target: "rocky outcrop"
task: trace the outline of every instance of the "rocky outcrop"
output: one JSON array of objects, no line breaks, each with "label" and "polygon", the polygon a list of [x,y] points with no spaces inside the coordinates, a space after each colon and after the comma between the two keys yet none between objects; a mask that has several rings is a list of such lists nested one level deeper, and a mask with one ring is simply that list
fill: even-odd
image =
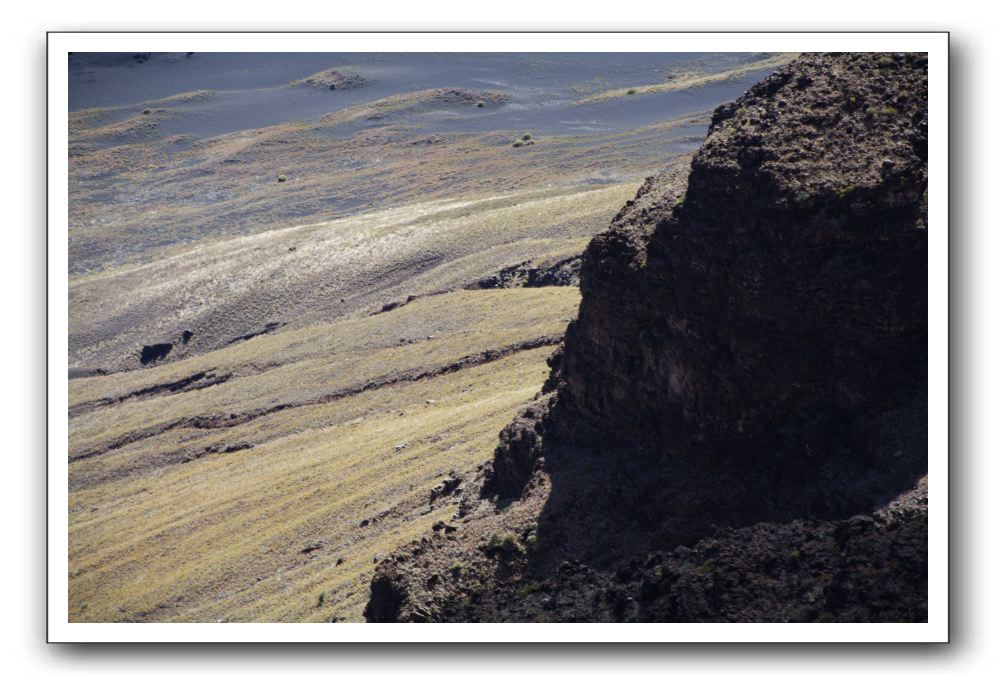
[{"label": "rocky outcrop", "polygon": [[842,419],[892,406],[891,393],[919,380],[926,357],[926,58],[851,55],[807,58],[762,82],[743,98],[716,111],[707,140],[693,160],[685,194],[683,176],[652,180],[617,218],[610,232],[595,238],[587,252],[582,278],[583,301],[578,320],[569,329],[561,374],[561,398],[571,418],[587,419],[615,440],[643,448],[690,452],[704,440],[710,445],[743,445],[743,439],[776,434],[764,444],[799,450],[790,429],[801,416],[826,418],[828,425],[839,426]]},{"label": "rocky outcrop", "polygon": [[581,263],[581,255],[575,255],[558,260],[534,262],[528,261],[503,268],[494,274],[483,278],[464,287],[467,290],[503,288],[533,288],[551,286],[578,286]]},{"label": "rocky outcrop", "polygon": [[[378,570],[367,615],[369,620],[908,621],[926,618],[926,128],[926,56],[914,54],[805,55],[715,112],[706,142],[687,167],[674,167],[649,180],[585,252],[581,273],[582,302],[542,395],[503,432],[493,461],[463,496],[458,530],[426,538],[391,557]],[[444,571],[458,559],[459,575]]]},{"label": "rocky outcrop", "polygon": [[141,364],[144,366],[165,358],[172,350],[174,346],[170,343],[157,343],[150,345],[143,345],[139,356]]}]

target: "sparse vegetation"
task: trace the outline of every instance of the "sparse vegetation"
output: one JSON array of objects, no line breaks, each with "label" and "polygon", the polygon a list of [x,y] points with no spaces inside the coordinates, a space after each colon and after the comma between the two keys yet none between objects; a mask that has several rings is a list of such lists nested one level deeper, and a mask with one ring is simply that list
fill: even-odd
[{"label": "sparse vegetation", "polygon": [[512,146],[515,148],[520,148],[520,147],[533,145],[535,142],[531,134],[529,133],[525,133],[519,138],[513,141]]},{"label": "sparse vegetation", "polygon": [[[329,393],[329,382],[345,388],[406,373],[414,365],[429,369],[490,348],[564,330],[564,319],[576,313],[577,289],[553,287],[453,293],[424,298],[382,315],[266,335],[207,354],[135,373],[72,380],[70,402],[96,401],[203,371],[245,373],[223,384],[170,396],[169,407],[157,397],[102,407],[70,419],[70,451],[84,453],[152,426],[173,424],[223,406],[235,413],[262,407],[268,399],[292,406],[231,427],[187,429],[132,443],[113,453],[100,453],[70,464],[70,560],[80,574],[70,581],[71,608],[88,603],[87,620],[114,620],[146,610],[149,598],[183,595],[187,600],[156,611],[155,618],[201,622],[223,615],[258,620],[321,620],[314,597],[302,603],[303,590],[320,586],[326,594],[322,610],[358,621],[376,556],[416,537],[452,513],[452,506],[409,519],[444,472],[454,469],[469,472],[489,455],[498,432],[519,406],[538,391],[548,370],[545,360],[554,347],[521,351],[490,363],[313,405],[297,405],[310,397]],[[336,566],[327,558],[297,554],[329,522],[356,523],[357,529],[344,528],[325,543],[343,563]],[[398,510],[378,521],[383,527],[357,527],[371,512],[367,502],[389,493]],[[430,439],[446,429],[446,438],[413,444],[400,456],[383,438],[382,426],[389,423],[403,438]],[[251,443],[252,449],[185,460],[197,448]],[[435,339],[411,344],[398,344],[414,328]],[[263,374],[246,367],[257,363],[271,364]],[[281,518],[273,520],[273,508],[281,508]],[[218,590],[202,594],[203,583]],[[178,554],[161,557],[166,547]]]},{"label": "sparse vegetation", "polygon": [[[536,144],[531,132],[409,133],[406,116],[442,112],[477,117],[473,108],[500,107],[503,95],[473,90],[430,90],[400,94],[309,119],[211,138],[194,146],[163,138],[135,109],[180,123],[193,106],[219,106],[227,92],[178,95],[161,107],[81,111],[71,118],[71,204],[70,357],[75,372],[69,386],[69,495],[70,619],[76,621],[358,621],[375,564],[412,564],[397,548],[442,523],[441,539],[459,540],[467,526],[453,519],[456,497],[426,502],[438,479],[452,469],[468,477],[492,452],[498,431],[539,389],[550,370],[545,361],[578,305],[576,288],[454,290],[514,263],[577,255],[636,189],[635,183],[592,188],[595,183],[648,173],[662,162],[651,132],[704,124],[701,113],[647,127],[608,133],[595,163],[588,136],[540,136],[539,148],[523,155],[507,151]],[[497,564],[516,564],[515,555],[551,544],[521,525],[522,502],[503,520],[512,531],[468,539],[477,550],[440,557],[432,582],[454,591],[483,577],[470,568],[483,554]],[[177,347],[171,357],[134,371],[135,346],[158,341]],[[350,87],[349,72],[325,71],[303,83],[331,91]],[[111,209],[94,198],[106,174],[129,198]],[[294,170],[296,185],[272,190],[272,168]],[[167,153],[178,161],[152,168],[147,158]],[[340,95],[297,91],[296,98],[333,99]],[[190,201],[184,194],[209,188],[211,199]],[[483,589],[475,585],[460,601],[474,603]]]},{"label": "sparse vegetation", "polygon": [[[674,73],[665,81],[660,83],[642,86],[638,89],[640,94],[650,94],[684,90],[720,82],[733,80],[755,71],[778,67],[787,63],[796,57],[797,53],[787,53],[776,55],[716,72],[705,73],[694,70],[688,72]],[[605,91],[577,101],[573,105],[580,105],[625,96],[630,96],[636,94],[638,90],[634,87],[627,87]]]},{"label": "sparse vegetation", "polygon": [[527,549],[530,551],[538,551],[540,547],[540,541],[538,536],[534,531],[527,536],[525,541]]},{"label": "sparse vegetation", "polygon": [[517,539],[514,533],[494,533],[488,543],[488,550],[500,550],[507,553],[521,552],[522,548]]},{"label": "sparse vegetation", "polygon": [[701,574],[711,574],[715,569],[715,562],[710,559],[701,564],[696,570]]}]

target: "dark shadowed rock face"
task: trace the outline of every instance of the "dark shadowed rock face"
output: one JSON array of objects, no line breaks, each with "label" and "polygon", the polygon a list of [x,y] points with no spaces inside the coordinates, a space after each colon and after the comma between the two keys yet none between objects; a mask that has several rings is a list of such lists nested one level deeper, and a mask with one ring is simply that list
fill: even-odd
[{"label": "dark shadowed rock face", "polygon": [[[926,57],[849,55],[806,57],[757,85],[745,97],[716,111],[707,141],[694,157],[683,194],[683,175],[651,179],[605,234],[596,237],[585,255],[580,316],[568,331],[559,386],[565,414],[561,426],[569,436],[577,419],[586,420],[613,441],[665,452],[691,452],[701,444],[742,446],[745,438],[794,433],[802,416],[816,425],[840,426],[842,421],[894,406],[894,393],[922,380],[926,354]],[[764,451],[792,440],[766,438]]]},{"label": "dark shadowed rock face", "polygon": [[920,621],[926,619],[926,354],[927,284],[926,57],[920,55],[828,54],[804,56],[715,112],[707,140],[690,164],[651,177],[585,253],[581,270],[582,304],[556,356],[544,393],[503,431],[493,460],[465,490],[456,530],[405,547],[378,568],[366,617],[371,620],[526,621]]}]

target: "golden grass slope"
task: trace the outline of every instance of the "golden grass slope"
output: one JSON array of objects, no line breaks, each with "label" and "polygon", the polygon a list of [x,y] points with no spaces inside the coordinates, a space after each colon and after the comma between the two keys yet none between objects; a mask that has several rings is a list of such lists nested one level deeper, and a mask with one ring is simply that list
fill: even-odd
[{"label": "golden grass slope", "polygon": [[[262,336],[213,353],[138,372],[70,381],[70,619],[76,621],[360,621],[375,558],[428,531],[433,521],[446,520],[456,507],[452,501],[429,502],[429,490],[452,470],[467,476],[491,453],[499,430],[517,407],[536,393],[546,375],[550,346],[574,315],[579,295],[574,288],[553,288],[455,292],[421,299],[389,313]],[[208,370],[228,378],[210,386],[173,392],[152,390]],[[195,419],[214,419],[221,424],[185,424]],[[174,425],[149,437],[144,431]]]},{"label": "golden grass slope", "polygon": [[187,345],[178,345],[173,357],[205,353],[275,321],[290,329],[343,317],[369,314],[389,302],[459,287],[521,261],[580,254],[591,235],[598,232],[635,190],[635,183],[608,186],[541,189],[507,196],[419,203],[316,224],[294,227],[210,243],[154,262],[71,279],[70,286],[70,367],[112,370],[137,367],[141,345],[174,341],[186,329],[195,333]]},{"label": "golden grass slope", "polygon": [[786,64],[798,57],[800,53],[783,53],[717,72],[705,72],[693,71],[674,73],[666,82],[607,90],[574,102],[573,105],[582,105],[632,95],[656,94],[690,89],[715,83],[733,80],[755,71],[776,68]]},{"label": "golden grass slope", "polygon": [[101,115],[82,110],[70,136],[70,246],[72,275],[112,268],[120,264],[150,261],[211,238],[226,238],[332,219],[355,213],[443,199],[476,197],[582,184],[635,181],[659,169],[676,154],[669,136],[652,127],[597,136],[541,136],[532,147],[512,148],[512,142],[530,128],[481,133],[431,132],[409,118],[410,108],[426,104],[427,92],[419,92],[344,109],[317,121],[292,122],[197,140],[171,132],[170,120],[182,110],[153,108],[148,115],[137,113],[122,120],[112,115],[103,126],[83,127],[83,120]]}]

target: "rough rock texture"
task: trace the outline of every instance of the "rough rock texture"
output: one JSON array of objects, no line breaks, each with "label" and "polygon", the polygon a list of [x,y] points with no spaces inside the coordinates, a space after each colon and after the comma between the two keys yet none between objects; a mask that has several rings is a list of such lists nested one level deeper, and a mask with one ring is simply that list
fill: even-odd
[{"label": "rough rock texture", "polygon": [[688,166],[671,169],[649,180],[585,253],[581,273],[582,305],[557,356],[545,392],[503,431],[493,462],[467,488],[454,527],[402,549],[379,567],[367,612],[368,620],[911,621],[926,619],[926,56],[912,54],[806,55],[715,112],[707,140]]},{"label": "rough rock texture", "polygon": [[[582,275],[583,302],[578,321],[569,329],[561,373],[561,398],[570,419],[584,418],[617,440],[645,448],[692,452],[699,443],[741,445],[746,437],[763,436],[801,415],[841,418],[892,407],[891,393],[919,381],[926,356],[926,64],[924,59],[855,55],[808,58],[760,83],[746,97],[716,110],[707,140],[693,158],[686,197],[681,198],[679,183],[649,182],[606,234],[595,238],[588,250]],[[794,453],[804,448],[783,432],[769,440]]]},{"label": "rough rock texture", "polygon": [[469,290],[524,287],[529,288],[552,286],[578,286],[582,256],[576,255],[559,260],[534,262],[528,261],[501,269],[497,273],[481,279],[465,287]]}]

